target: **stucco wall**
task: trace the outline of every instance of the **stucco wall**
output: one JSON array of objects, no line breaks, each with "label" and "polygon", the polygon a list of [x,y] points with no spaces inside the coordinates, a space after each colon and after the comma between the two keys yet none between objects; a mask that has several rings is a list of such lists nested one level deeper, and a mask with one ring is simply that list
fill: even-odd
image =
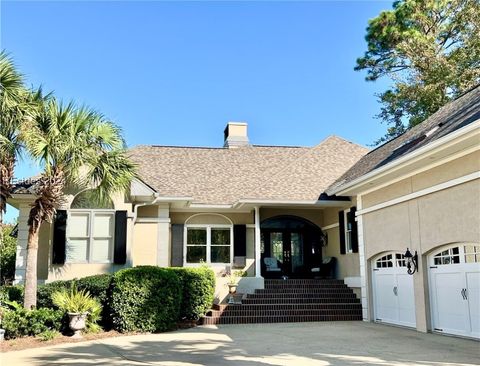
[{"label": "stucco wall", "polygon": [[[202,214],[202,222],[205,223],[215,224],[216,223],[225,223],[220,216],[207,213],[203,212],[170,212],[170,218],[172,224],[184,224],[186,221],[188,219],[195,215]],[[221,215],[227,217],[235,224],[254,224],[254,217],[253,213],[221,213]],[[205,221],[208,216],[209,221]]]},{"label": "stucco wall", "polygon": [[144,265],[157,265],[157,250],[158,228],[158,224],[153,222],[145,223],[137,222],[134,226],[134,231],[132,249],[132,256],[133,266]]},{"label": "stucco wall", "polygon": [[362,196],[363,208],[367,208],[377,204],[385,202],[425,188],[451,180],[480,170],[480,150],[457,159],[451,161],[397,182]]}]

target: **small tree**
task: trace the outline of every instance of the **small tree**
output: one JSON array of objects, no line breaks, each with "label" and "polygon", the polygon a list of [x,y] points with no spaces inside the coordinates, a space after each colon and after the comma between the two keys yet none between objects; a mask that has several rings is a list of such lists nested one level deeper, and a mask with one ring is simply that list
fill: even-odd
[{"label": "small tree", "polygon": [[[11,195],[14,169],[21,146],[21,142],[19,136],[20,125],[28,116],[33,116],[33,105],[29,102],[28,93],[24,86],[23,77],[17,70],[10,57],[3,50],[0,54],[0,226],[3,222],[3,215],[6,210],[6,204],[7,200]],[[0,234],[0,242],[2,239],[1,232]]]},{"label": "small tree", "polygon": [[392,87],[379,95],[379,99],[383,106],[378,117],[389,126],[386,135],[376,142],[379,143],[395,137],[426,119],[449,101],[476,85],[480,82],[480,2],[476,0],[402,0],[393,2],[393,10],[381,12],[379,16],[369,21],[366,38],[368,48],[363,57],[358,59],[355,70],[367,70],[366,81],[374,81],[382,77],[389,77],[393,82]]},{"label": "small tree", "polygon": [[24,306],[28,309],[36,305],[38,239],[40,227],[46,221],[51,223],[57,209],[64,203],[63,196],[66,187],[73,186],[81,189],[93,187],[99,201],[107,200],[113,194],[127,191],[135,174],[134,165],[127,159],[124,140],[118,127],[93,110],[83,107],[79,108],[72,103],[65,105],[58,103],[54,97],[39,98],[38,112],[33,120],[25,124],[22,130],[22,137],[26,144],[27,150],[34,160],[39,162],[43,170],[38,183],[37,196],[30,210],[28,221],[29,230],[28,235]]}]

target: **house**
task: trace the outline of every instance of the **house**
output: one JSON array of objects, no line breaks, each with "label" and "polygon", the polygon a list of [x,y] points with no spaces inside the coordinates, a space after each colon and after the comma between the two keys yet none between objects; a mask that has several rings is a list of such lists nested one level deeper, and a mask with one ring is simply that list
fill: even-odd
[{"label": "house", "polygon": [[[427,120],[395,139],[371,151],[333,135],[314,147],[257,146],[250,143],[246,123],[229,123],[224,132],[224,148],[153,146],[138,146],[130,150],[131,158],[138,164],[140,180],[134,182],[127,197],[112,197],[112,203],[101,207],[92,202],[88,192],[65,191],[65,206],[58,210],[54,223],[41,228],[39,246],[38,279],[45,282],[113,271],[126,267],[139,265],[184,266],[208,265],[219,273],[226,269],[241,269],[249,275],[239,283],[239,291],[249,293],[265,288],[267,279],[288,277],[292,281],[317,277],[329,261],[334,272],[329,274],[351,288],[361,300],[362,319],[472,337],[479,337],[480,237],[480,86],[441,109]],[[24,277],[29,203],[35,198],[35,180],[17,185],[10,203],[19,209],[19,221],[16,281],[21,282]],[[406,258],[407,247],[413,253],[418,252],[417,269],[413,275],[407,274],[407,266],[414,270],[411,258]],[[220,276],[217,294],[220,301],[226,296],[224,282]]]}]

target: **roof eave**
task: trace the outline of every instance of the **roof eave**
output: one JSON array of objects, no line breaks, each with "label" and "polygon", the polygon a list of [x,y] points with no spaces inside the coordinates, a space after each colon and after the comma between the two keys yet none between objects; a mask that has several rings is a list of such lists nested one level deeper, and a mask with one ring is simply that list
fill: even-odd
[{"label": "roof eave", "polygon": [[468,145],[469,142],[478,146],[480,135],[480,118],[473,122],[432,142],[385,165],[371,171],[346,184],[326,190],[326,193],[330,195],[350,196],[358,194],[374,187],[379,180],[383,178],[389,178],[393,179],[409,167],[432,155],[440,153],[457,144],[461,144]]}]

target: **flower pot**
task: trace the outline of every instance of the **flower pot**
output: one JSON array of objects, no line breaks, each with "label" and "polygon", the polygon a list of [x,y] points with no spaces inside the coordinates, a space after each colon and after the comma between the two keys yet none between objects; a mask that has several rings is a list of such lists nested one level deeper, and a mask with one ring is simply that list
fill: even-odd
[{"label": "flower pot", "polygon": [[238,284],[227,284],[229,288],[229,292],[230,294],[234,294],[236,291]]},{"label": "flower pot", "polygon": [[86,326],[86,320],[88,313],[68,313],[69,319],[69,325],[70,329],[74,332],[73,337],[76,338],[80,338],[82,337],[81,332]]}]

